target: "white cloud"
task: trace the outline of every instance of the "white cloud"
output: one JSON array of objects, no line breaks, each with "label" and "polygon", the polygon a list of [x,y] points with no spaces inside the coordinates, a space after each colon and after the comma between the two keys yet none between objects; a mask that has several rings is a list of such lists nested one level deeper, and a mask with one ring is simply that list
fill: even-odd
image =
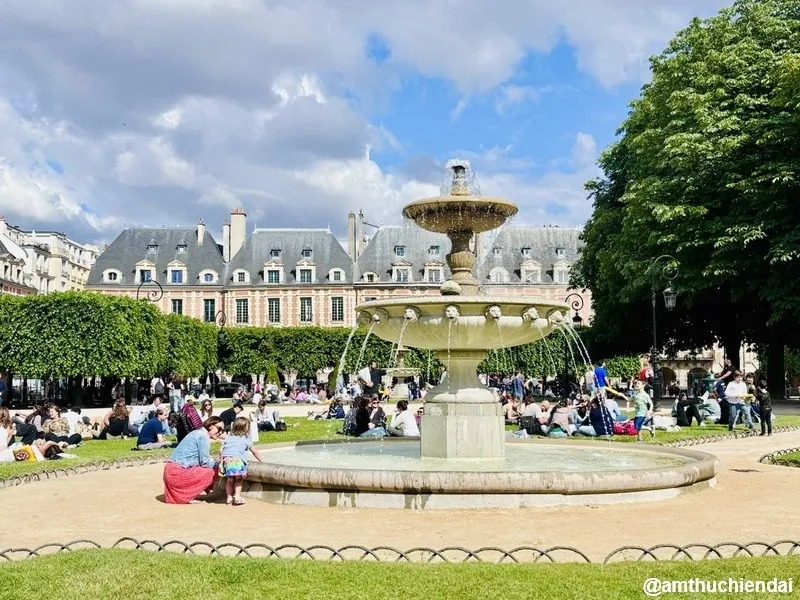
[{"label": "white cloud", "polygon": [[[364,207],[374,220],[397,221],[402,203],[439,191],[427,156],[414,167],[418,174],[382,171],[365,148],[383,148],[409,153],[426,151],[371,118],[375,105],[385,105],[401,81],[420,73],[452,82],[461,99],[451,115],[456,120],[472,100],[487,99],[504,115],[550,91],[547,86],[518,86],[509,82],[529,52],[548,52],[562,39],[572,44],[580,69],[605,85],[640,79],[646,71],[646,55],[657,50],[693,13],[711,13],[723,0],[652,0],[645,6],[635,0],[528,0],[488,3],[478,0],[377,3],[366,0],[281,2],[257,0],[36,0],[4,0],[0,9],[0,36],[5,51],[0,56],[0,209],[25,223],[66,222],[76,236],[113,236],[123,223],[185,222],[188,207],[201,202],[210,226],[234,206],[246,204],[249,213],[278,225],[310,225],[341,220],[344,209]],[[531,210],[532,219],[555,220],[546,207],[565,206],[569,212],[557,218],[579,223],[589,211],[581,185],[593,173],[597,147],[592,136],[579,133],[564,170],[531,177],[536,160],[517,155],[514,146],[472,148],[484,192],[503,194]],[[364,44],[371,34],[384,40],[390,54],[379,67],[365,55]],[[63,175],[46,166],[51,158],[63,163]]]}]

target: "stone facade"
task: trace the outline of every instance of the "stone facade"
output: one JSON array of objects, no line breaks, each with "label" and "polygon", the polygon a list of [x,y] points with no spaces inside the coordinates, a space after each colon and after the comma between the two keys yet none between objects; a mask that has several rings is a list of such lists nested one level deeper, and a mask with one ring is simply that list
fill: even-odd
[{"label": "stone facade", "polygon": [[[164,292],[157,304],[163,312],[177,312],[209,322],[219,322],[219,312],[224,310],[226,326],[352,326],[356,320],[355,305],[371,299],[417,295],[439,295],[439,285],[450,275],[444,260],[449,248],[449,240],[443,235],[428,233],[413,226],[381,228],[367,241],[361,226],[355,228],[355,215],[349,215],[349,236],[358,230],[358,239],[346,241],[349,251],[326,229],[256,229],[242,239],[241,231],[246,231],[244,210],[236,209],[223,228],[223,243],[218,245],[201,221],[196,227],[174,228],[143,228],[124,230],[98,258],[89,276],[87,289],[111,294],[144,295],[156,285],[142,280],[146,277],[160,285]],[[476,273],[487,294],[525,294],[560,302],[570,293],[560,274],[578,255],[578,230],[554,228],[507,228],[501,231],[489,252],[478,250]],[[524,265],[534,258],[541,269],[535,281],[521,277]],[[579,291],[585,301],[580,316],[588,324],[591,313],[591,294]],[[496,268],[501,258],[505,276],[495,281],[489,275],[489,269]]]},{"label": "stone facade", "polygon": [[22,295],[83,289],[88,279],[90,271],[99,253],[98,248],[73,241],[61,233],[49,231],[25,231],[18,227],[9,225],[4,218],[0,216],[0,278],[2,282],[2,292]]}]

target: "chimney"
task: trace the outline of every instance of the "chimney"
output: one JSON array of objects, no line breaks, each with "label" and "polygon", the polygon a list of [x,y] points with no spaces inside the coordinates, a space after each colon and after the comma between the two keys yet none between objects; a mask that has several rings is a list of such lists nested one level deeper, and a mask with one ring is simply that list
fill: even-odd
[{"label": "chimney", "polygon": [[230,239],[231,227],[229,221],[226,219],[223,224],[223,231],[222,235],[223,241],[223,257],[225,262],[229,262],[231,257],[230,254]]},{"label": "chimney", "polygon": [[198,223],[197,230],[197,241],[198,245],[202,244],[204,239],[206,230],[205,225],[203,219],[200,219]]},{"label": "chimney", "polygon": [[229,249],[231,260],[245,243],[246,235],[246,214],[243,208],[234,208],[231,213],[230,236],[230,244]]},{"label": "chimney", "polygon": [[365,218],[362,210],[360,210],[358,215],[357,236],[357,244],[356,249],[357,251],[356,258],[362,254],[364,250],[364,245],[365,239],[364,232]]},{"label": "chimney", "polygon": [[351,260],[355,262],[357,258],[356,253],[356,226],[355,213],[351,210],[348,214],[348,227],[347,232],[348,248],[348,252],[351,258]]}]

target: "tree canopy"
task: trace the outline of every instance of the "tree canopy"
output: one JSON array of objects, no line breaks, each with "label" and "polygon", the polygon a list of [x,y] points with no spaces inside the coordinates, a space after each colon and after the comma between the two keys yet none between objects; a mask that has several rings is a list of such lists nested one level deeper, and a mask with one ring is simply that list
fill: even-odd
[{"label": "tree canopy", "polygon": [[677,308],[672,314],[659,313],[659,336],[689,349],[721,340],[729,351],[745,340],[766,343],[780,352],[800,319],[800,298],[791,285],[800,272],[800,0],[739,0],[709,20],[696,19],[675,37],[661,54],[651,59],[652,80],[642,88],[619,132],[619,138],[600,156],[603,177],[586,184],[595,208],[583,235],[585,246],[573,273],[573,284],[593,289],[595,342],[618,351],[622,347],[640,351],[650,346],[650,291],[655,283],[660,291],[666,283],[651,266],[653,259],[665,253],[676,257],[680,270],[674,282],[680,294]]}]

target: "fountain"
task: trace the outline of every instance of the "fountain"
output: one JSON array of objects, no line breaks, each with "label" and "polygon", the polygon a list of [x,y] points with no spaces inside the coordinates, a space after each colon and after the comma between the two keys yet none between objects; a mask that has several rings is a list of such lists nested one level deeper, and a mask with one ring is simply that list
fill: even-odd
[{"label": "fountain", "polygon": [[366,302],[357,306],[359,324],[391,343],[435,351],[447,370],[442,382],[426,394],[420,441],[399,438],[382,441],[354,440],[326,444],[297,442],[264,451],[264,463],[252,464],[245,494],[272,502],[383,507],[448,508],[511,507],[573,503],[599,503],[663,498],[713,483],[718,464],[715,457],[698,452],[662,448],[621,446],[598,442],[537,440],[506,443],[504,421],[498,399],[477,377],[477,367],[490,350],[525,344],[549,335],[564,324],[566,305],[518,295],[484,295],[472,273],[476,258],[469,245],[475,234],[498,228],[518,212],[513,202],[481,196],[467,161],[449,161],[449,183],[440,196],[410,203],[402,213],[426,230],[447,234],[452,244],[446,260],[453,276],[441,285],[439,296],[393,298]]},{"label": "fountain", "polygon": [[395,353],[395,359],[392,366],[388,367],[384,379],[384,385],[389,386],[395,378],[398,382],[393,386],[389,400],[393,402],[400,400],[407,400],[409,396],[409,387],[405,380],[409,378],[416,378],[421,374],[421,370],[417,368],[409,367],[405,365],[405,354],[409,351],[399,343]]}]

